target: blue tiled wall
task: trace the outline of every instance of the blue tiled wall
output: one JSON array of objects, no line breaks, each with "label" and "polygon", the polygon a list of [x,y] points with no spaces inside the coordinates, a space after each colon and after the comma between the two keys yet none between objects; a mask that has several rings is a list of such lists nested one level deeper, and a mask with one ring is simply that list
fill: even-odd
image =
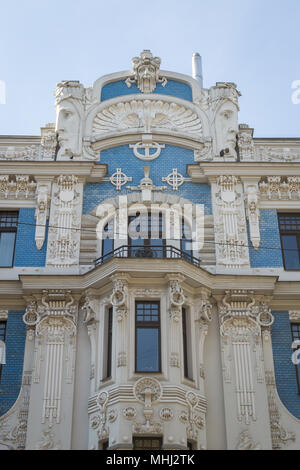
[{"label": "blue tiled wall", "polygon": [[[20,209],[19,214],[19,222],[17,234],[16,243],[14,266],[19,267],[23,266],[32,267],[38,267],[45,266],[47,245],[47,235],[42,250],[37,250],[35,243],[35,225],[36,221],[34,217],[35,209]],[[46,230],[46,236],[48,231]]]},{"label": "blue tiled wall", "polygon": [[[128,183],[129,186],[138,186],[144,175],[143,167],[146,165],[150,166],[150,177],[156,186],[167,186],[169,189],[164,192],[185,198],[189,200],[193,203],[204,204],[206,214],[212,214],[211,191],[209,184],[197,184],[190,182],[186,182],[180,187],[178,191],[173,191],[171,187],[166,183],[162,183],[162,177],[165,177],[172,172],[173,168],[177,168],[179,173],[186,177],[188,176],[186,172],[186,165],[194,162],[194,154],[192,150],[168,145],[162,150],[161,154],[157,159],[150,162],[143,162],[133,155],[133,150],[127,145],[117,147],[105,150],[101,152],[101,163],[106,163],[108,166],[108,176],[111,176],[119,167],[128,176],[133,178],[132,182]],[[90,183],[85,186],[83,204],[83,213],[90,213],[95,207],[106,199],[116,197],[132,191],[126,189],[127,184],[118,192],[110,182],[104,182],[102,183]]]},{"label": "blue tiled wall", "polygon": [[292,361],[292,355],[293,351],[292,346],[292,339],[289,315],[288,311],[276,311],[272,313],[275,317],[275,321],[272,327],[272,340],[277,390],[283,403],[290,412],[300,420],[300,396],[298,393],[295,366]]},{"label": "blue tiled wall", "polygon": [[[192,91],[190,86],[184,83],[172,80],[168,80],[168,82],[164,88],[161,83],[158,83],[153,93],[156,94],[162,94],[176,97],[190,101],[192,101]],[[101,101],[103,101],[120,96],[140,93],[140,91],[136,85],[133,83],[129,89],[124,80],[120,81],[111,82],[103,86],[101,94]]]},{"label": "blue tiled wall", "polygon": [[[260,222],[260,226],[261,244],[259,250],[254,250],[249,236],[248,236],[251,267],[282,267],[283,265],[281,249],[281,245],[279,231],[277,214],[276,210],[263,209],[260,212],[261,217]],[[248,233],[249,235],[249,226],[248,228]]]},{"label": "blue tiled wall", "polygon": [[6,330],[6,337],[5,341],[6,347],[6,364],[2,366],[2,372],[0,382],[0,416],[6,413],[13,405],[19,394],[22,380],[22,376],[24,357],[24,353],[26,334],[26,328],[22,318],[24,312],[18,311],[9,311]]}]

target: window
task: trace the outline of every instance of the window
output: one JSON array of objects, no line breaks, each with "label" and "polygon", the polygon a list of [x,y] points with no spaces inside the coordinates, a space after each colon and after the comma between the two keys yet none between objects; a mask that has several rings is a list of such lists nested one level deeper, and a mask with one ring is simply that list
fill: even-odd
[{"label": "window", "polygon": [[152,373],[161,372],[161,359],[160,330],[160,303],[156,302],[136,301],[135,336],[135,368],[136,372]]},{"label": "window", "polygon": [[278,215],[282,249],[284,266],[286,270],[300,270],[300,214],[287,213]]},{"label": "window", "polygon": [[161,258],[165,257],[165,251],[166,241],[163,237],[163,219],[162,214],[153,212],[154,213],[139,213],[135,216],[130,216],[128,220],[129,230],[129,236],[128,243],[130,247],[130,256],[139,257],[150,257]]},{"label": "window", "polygon": [[11,267],[13,266],[15,246],[18,218],[18,212],[12,212],[0,212],[0,267]]},{"label": "window", "polygon": [[183,353],[184,373],[184,377],[190,380],[193,380],[192,364],[191,345],[190,331],[191,333],[190,316],[184,307],[182,310],[182,323],[183,345]]},{"label": "window", "polygon": [[105,349],[104,358],[104,370],[103,379],[106,379],[111,377],[112,367],[112,337],[113,315],[113,309],[112,307],[107,310],[105,317],[104,334],[104,345]]},{"label": "window", "polygon": [[140,437],[134,437],[133,440],[133,449],[136,450],[161,450],[162,448],[162,439],[160,438]]},{"label": "window", "polygon": [[[291,326],[292,334],[292,342],[300,340],[300,323],[294,324],[292,322]],[[296,369],[296,375],[298,390],[299,395],[300,393],[300,364],[296,364],[298,365],[295,365]],[[300,344],[297,349],[294,350],[300,349]]]},{"label": "window", "polygon": [[[0,321],[0,342],[1,342],[5,343],[6,331],[6,321]],[[0,349],[0,355],[1,360],[3,357],[1,357],[3,355],[5,355],[5,348],[4,351]],[[0,378],[1,380],[2,365],[0,361]]]}]

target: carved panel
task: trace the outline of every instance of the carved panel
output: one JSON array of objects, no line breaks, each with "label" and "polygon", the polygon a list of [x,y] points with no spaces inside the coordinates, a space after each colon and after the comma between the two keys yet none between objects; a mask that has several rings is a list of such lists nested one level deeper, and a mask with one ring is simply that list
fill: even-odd
[{"label": "carved panel", "polygon": [[151,100],[135,99],[108,106],[98,113],[94,120],[92,133],[95,138],[102,137],[108,133],[117,133],[132,130],[136,132],[149,133],[163,130],[187,134],[191,136],[202,137],[202,125],[199,116],[190,108],[176,103],[162,100]]},{"label": "carved panel", "polygon": [[48,241],[47,260],[47,266],[52,266],[57,268],[68,267],[79,264],[80,237],[81,207],[83,188],[82,183],[79,183],[78,178],[74,176],[61,176],[54,182],[52,193],[52,199],[50,217],[50,224]]},{"label": "carved panel", "polygon": [[243,188],[238,179],[234,176],[221,176],[217,179],[217,183],[213,184],[214,198],[214,213],[215,235],[216,244],[217,264],[230,268],[249,267],[250,265],[246,224],[243,195]]}]

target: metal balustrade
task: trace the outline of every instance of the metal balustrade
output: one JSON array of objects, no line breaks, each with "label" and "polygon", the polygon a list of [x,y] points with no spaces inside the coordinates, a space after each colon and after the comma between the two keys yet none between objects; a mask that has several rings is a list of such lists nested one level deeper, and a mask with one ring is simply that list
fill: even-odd
[{"label": "metal balustrade", "polygon": [[124,245],[102,256],[94,261],[96,267],[97,266],[101,265],[113,258],[132,258],[149,259],[147,258],[156,259],[183,259],[192,264],[200,268],[200,259],[196,258],[189,254],[175,247],[170,245],[162,246],[156,245],[150,246]]}]

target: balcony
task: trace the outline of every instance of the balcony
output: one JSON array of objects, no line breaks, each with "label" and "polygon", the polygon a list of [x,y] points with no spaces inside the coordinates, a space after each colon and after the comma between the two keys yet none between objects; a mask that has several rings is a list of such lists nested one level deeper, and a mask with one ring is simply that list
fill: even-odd
[{"label": "balcony", "polygon": [[173,246],[168,245],[164,246],[155,245],[151,246],[124,245],[106,254],[99,258],[94,261],[96,267],[105,263],[113,258],[120,258],[159,259],[183,259],[188,262],[200,268],[200,259],[196,258],[189,254]]}]

